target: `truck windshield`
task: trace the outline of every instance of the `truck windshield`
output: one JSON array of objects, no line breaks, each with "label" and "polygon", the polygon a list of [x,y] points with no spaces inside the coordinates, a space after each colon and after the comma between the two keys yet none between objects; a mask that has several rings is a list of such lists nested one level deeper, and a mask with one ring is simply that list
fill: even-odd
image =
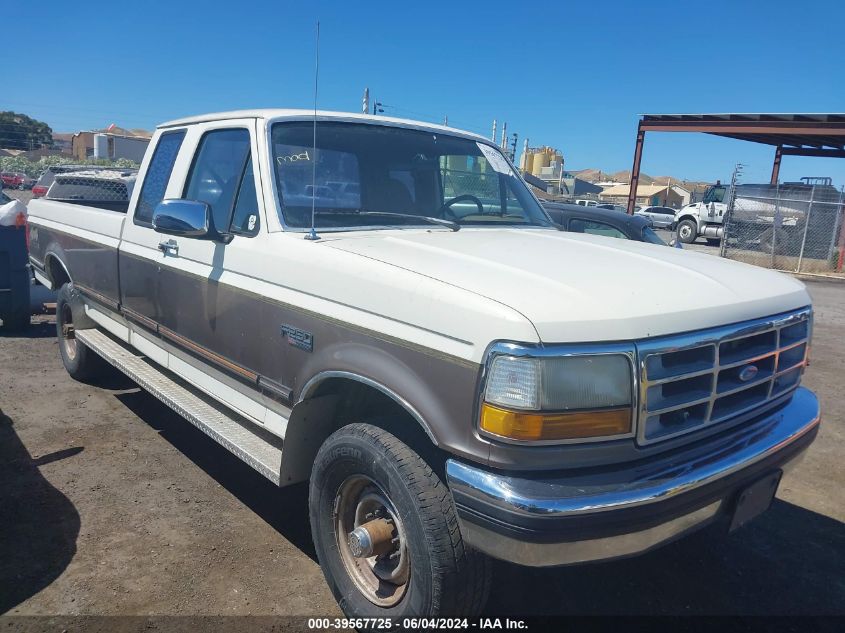
[{"label": "truck windshield", "polygon": [[274,123],[271,133],[274,171],[285,225],[291,228],[307,228],[311,226],[312,199],[315,206],[315,226],[320,229],[372,228],[410,226],[434,226],[427,218],[437,218],[464,226],[553,226],[535,199],[498,150],[490,145],[469,139],[426,131],[360,123],[318,122],[316,152],[313,145],[313,122]]},{"label": "truck windshield", "polygon": [[702,201],[706,204],[713,202],[720,203],[724,202],[725,195],[727,191],[727,187],[720,185],[716,185],[707,190],[707,191]]}]

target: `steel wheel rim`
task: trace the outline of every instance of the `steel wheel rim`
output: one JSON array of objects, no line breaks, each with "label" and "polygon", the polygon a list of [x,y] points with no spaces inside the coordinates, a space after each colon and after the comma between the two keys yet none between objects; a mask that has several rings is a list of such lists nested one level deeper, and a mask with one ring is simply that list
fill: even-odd
[{"label": "steel wheel rim", "polygon": [[[347,478],[338,489],[334,505],[334,524],[338,550],[348,575],[361,593],[372,603],[381,607],[392,607],[399,603],[405,595],[410,578],[410,556],[406,546],[406,534],[400,517],[394,505],[382,488],[371,479],[363,475],[354,475]],[[364,558],[355,558],[349,543],[349,535],[354,529],[374,518],[388,519],[394,526],[391,550],[386,554]]]},{"label": "steel wheel rim", "polygon": [[62,334],[62,341],[67,357],[71,360],[75,359],[77,352],[77,342],[73,330],[73,323],[72,312],[68,303],[62,306],[61,318]]},{"label": "steel wheel rim", "polygon": [[680,237],[684,239],[688,238],[691,234],[691,230],[689,226],[687,225],[683,225],[680,229]]}]

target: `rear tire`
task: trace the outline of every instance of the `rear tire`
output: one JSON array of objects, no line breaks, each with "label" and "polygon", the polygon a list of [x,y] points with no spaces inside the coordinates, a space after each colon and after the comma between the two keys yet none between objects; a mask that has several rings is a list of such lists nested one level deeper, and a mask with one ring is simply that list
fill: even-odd
[{"label": "rear tire", "polygon": [[683,244],[690,244],[694,242],[697,237],[697,226],[692,220],[687,219],[678,223],[677,232],[677,237]]},{"label": "rear tire", "polygon": [[60,355],[64,366],[70,376],[78,381],[87,382],[104,375],[110,367],[103,359],[76,338],[73,326],[72,295],[74,291],[72,283],[67,283],[61,286],[57,294],[56,307],[56,319],[57,335]]},{"label": "rear tire", "polygon": [[[440,477],[419,454],[385,430],[368,424],[350,424],[333,433],[320,448],[313,467],[309,495],[309,514],[316,551],[327,582],[339,605],[348,617],[404,617],[473,616],[481,612],[490,589],[491,563],[486,556],[467,547],[462,539],[450,491]],[[370,558],[355,558],[348,536],[350,528],[358,528],[365,523],[361,517],[369,521],[385,518],[392,527],[393,540],[383,542],[390,549]]]}]

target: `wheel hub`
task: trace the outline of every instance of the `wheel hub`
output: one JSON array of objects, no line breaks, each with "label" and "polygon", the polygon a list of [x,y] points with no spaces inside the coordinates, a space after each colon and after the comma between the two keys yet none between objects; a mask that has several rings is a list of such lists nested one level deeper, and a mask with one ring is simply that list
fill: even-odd
[{"label": "wheel hub", "polygon": [[389,607],[398,603],[404,596],[410,576],[410,556],[405,544],[406,537],[404,527],[394,505],[386,494],[374,481],[363,475],[349,477],[340,487],[335,500],[335,531],[339,552],[347,572],[358,590],[369,600],[378,606]]},{"label": "wheel hub", "polygon": [[77,342],[74,331],[73,322],[72,311],[69,305],[63,304],[61,314],[61,323],[62,341],[67,357],[71,360],[75,359],[77,352]]}]

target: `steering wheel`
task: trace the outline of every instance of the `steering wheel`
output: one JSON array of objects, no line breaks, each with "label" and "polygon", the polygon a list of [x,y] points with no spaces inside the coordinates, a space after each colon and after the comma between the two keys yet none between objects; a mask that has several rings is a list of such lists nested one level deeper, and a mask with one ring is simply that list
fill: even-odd
[{"label": "steering wheel", "polygon": [[440,210],[444,215],[448,212],[455,221],[461,219],[454,212],[451,207],[455,204],[462,201],[472,201],[477,207],[480,215],[484,215],[484,210],[483,203],[476,196],[469,194],[461,194],[447,201],[441,206]]}]

